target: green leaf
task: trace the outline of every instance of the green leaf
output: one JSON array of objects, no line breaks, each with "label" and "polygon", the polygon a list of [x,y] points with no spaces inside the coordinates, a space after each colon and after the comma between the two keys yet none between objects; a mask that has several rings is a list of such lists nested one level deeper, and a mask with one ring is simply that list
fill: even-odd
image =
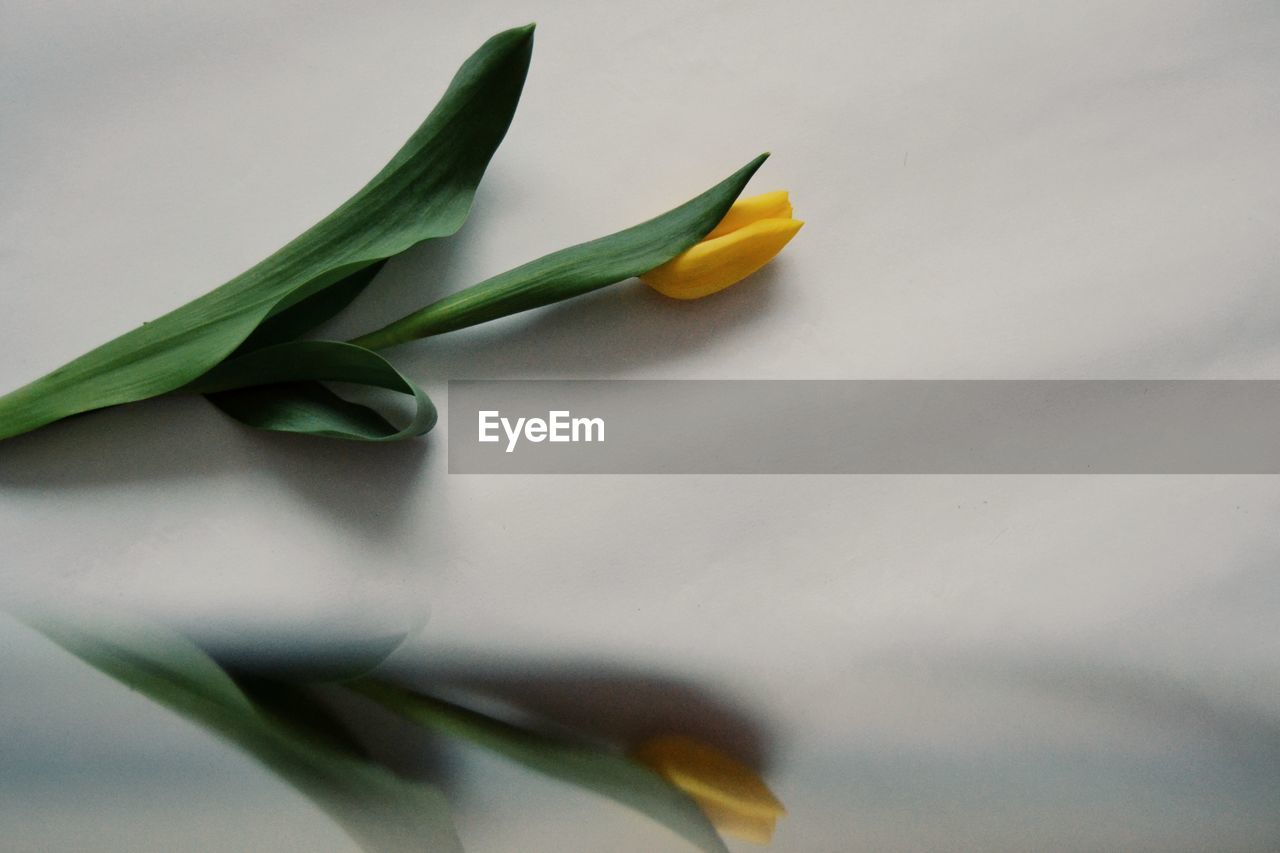
[{"label": "green leaf", "polygon": [[0,440],[80,412],[135,401],[170,392],[199,377],[237,348],[262,323],[342,282],[350,289],[351,275],[420,241],[454,234],[468,216],[477,185],[511,121],[525,80],[532,44],[533,25],[496,34],[463,64],[437,106],[404,146],[366,186],[326,218],[261,263],[213,291],[98,348],[0,399]]},{"label": "green leaf", "polygon": [[405,718],[424,727],[464,739],[498,753],[530,769],[595,792],[630,807],[663,824],[706,853],[727,853],[727,848],[703,812],[692,799],[651,770],[620,755],[583,744],[575,743],[532,732],[444,701],[372,679],[364,678],[346,684],[349,688],[376,701]]},{"label": "green leaf", "polygon": [[[243,423],[261,429],[376,442],[394,441],[423,434],[434,426],[438,412],[426,394],[378,354],[352,344],[330,341],[296,341],[263,348],[225,361],[183,390],[201,392],[224,412]],[[371,408],[344,400],[319,383],[331,380],[383,389],[407,395],[413,399],[414,413],[407,425],[398,429]]]},{"label": "green leaf", "polygon": [[351,341],[374,350],[465,327],[567,299],[648,272],[694,245],[719,223],[767,156],[766,152],[712,188],[675,209],[639,225],[596,240],[561,250],[506,272],[440,300],[381,329]]},{"label": "green leaf", "polygon": [[274,344],[290,341],[299,337],[335,316],[359,296],[383,267],[387,261],[381,260],[361,269],[328,287],[273,315],[259,325],[248,338],[244,340],[234,354],[240,354]]},{"label": "green leaf", "polygon": [[208,399],[229,416],[247,426],[268,431],[376,442],[393,441],[421,434],[427,430],[407,430],[398,428],[372,408],[345,400],[319,383],[290,383],[209,395]]},{"label": "green leaf", "polygon": [[30,623],[63,648],[115,680],[228,739],[285,779],[327,812],[362,848],[373,853],[400,853],[404,851],[462,851],[443,796],[435,787],[400,777],[362,758],[358,747],[324,712],[307,704],[305,694],[290,685],[253,685],[247,693],[219,666],[186,638],[152,625],[137,623],[106,624],[90,620],[69,621],[43,616]]}]

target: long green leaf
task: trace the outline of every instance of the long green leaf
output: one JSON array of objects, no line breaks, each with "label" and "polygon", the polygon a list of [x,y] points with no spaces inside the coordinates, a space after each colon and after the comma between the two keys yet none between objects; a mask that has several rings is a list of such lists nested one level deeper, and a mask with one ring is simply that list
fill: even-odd
[{"label": "long green leaf", "polygon": [[[243,423],[260,429],[375,442],[393,441],[423,434],[435,426],[437,411],[425,393],[378,354],[351,344],[332,341],[295,341],[259,349],[223,362],[184,390],[202,392],[224,412]],[[344,400],[320,384],[321,381],[342,382],[384,389],[407,395],[413,399],[414,413],[407,425],[398,429],[371,408]]]},{"label": "long green leaf", "polygon": [[444,701],[372,679],[364,678],[347,683],[348,687],[376,701],[408,719],[430,729],[457,736],[494,751],[533,770],[588,789],[637,810],[663,824],[706,853],[727,853],[727,848],[703,812],[693,800],[650,769],[614,753],[532,732]]},{"label": "long green leaf", "polygon": [[251,269],[204,296],[102,346],[0,399],[0,440],[80,412],[135,401],[170,392],[200,376],[232,352],[263,321],[308,299],[377,261],[400,252],[421,241],[453,234],[467,218],[477,185],[511,121],[525,80],[532,44],[532,25],[496,34],[463,64],[438,105],[405,145],[365,187],[318,224]]},{"label": "long green leaf", "polygon": [[375,350],[465,327],[567,299],[648,272],[694,245],[718,224],[767,157],[764,153],[718,184],[689,201],[653,219],[614,234],[549,254],[440,300],[381,329],[351,341]]},{"label": "long green leaf", "polygon": [[228,674],[187,639],[152,625],[87,623],[82,619],[75,624],[43,615],[29,622],[60,646],[117,681],[226,738],[269,767],[323,808],[362,848],[372,853],[461,852],[461,845],[452,824],[444,796],[434,787],[398,777],[383,767],[362,759],[356,746],[333,727],[332,721],[292,701],[298,691],[287,684],[246,693]]}]

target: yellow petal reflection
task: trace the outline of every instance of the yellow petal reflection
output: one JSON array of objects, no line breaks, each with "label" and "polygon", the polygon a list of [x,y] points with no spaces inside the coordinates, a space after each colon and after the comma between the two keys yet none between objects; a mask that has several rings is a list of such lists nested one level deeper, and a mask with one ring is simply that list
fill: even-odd
[{"label": "yellow petal reflection", "polygon": [[763,844],[770,842],[777,820],[786,813],[783,806],[753,770],[709,745],[685,736],[662,736],[644,742],[632,752],[632,758],[654,770],[692,798],[720,833]]}]

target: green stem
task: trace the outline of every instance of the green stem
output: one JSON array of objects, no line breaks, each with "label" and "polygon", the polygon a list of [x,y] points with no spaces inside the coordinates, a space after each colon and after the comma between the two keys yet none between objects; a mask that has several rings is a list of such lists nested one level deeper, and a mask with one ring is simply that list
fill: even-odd
[{"label": "green stem", "polygon": [[418,693],[372,678],[362,678],[346,682],[343,686],[418,724],[447,735],[467,740],[480,746],[500,752],[510,753],[514,746],[518,752],[522,745],[532,753],[546,738],[520,728],[437,698]]},{"label": "green stem", "polygon": [[[526,288],[512,287],[512,280],[522,267],[472,286],[435,302],[382,328],[350,340],[349,343],[369,349],[378,350],[471,326],[579,294],[572,293],[541,299]],[[616,283],[606,282],[590,289]]]}]

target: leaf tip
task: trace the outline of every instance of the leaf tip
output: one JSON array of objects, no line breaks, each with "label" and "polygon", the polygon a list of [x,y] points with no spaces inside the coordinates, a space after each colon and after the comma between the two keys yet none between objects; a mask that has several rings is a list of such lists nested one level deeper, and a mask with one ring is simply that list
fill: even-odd
[{"label": "leaf tip", "polygon": [[745,185],[760,167],[770,156],[770,152],[766,151],[755,157],[729,179],[739,178],[741,181],[741,187]]},{"label": "leaf tip", "polygon": [[527,41],[532,39],[536,28],[536,22],[531,22],[522,26],[514,27],[507,31],[510,36],[519,41]]}]

